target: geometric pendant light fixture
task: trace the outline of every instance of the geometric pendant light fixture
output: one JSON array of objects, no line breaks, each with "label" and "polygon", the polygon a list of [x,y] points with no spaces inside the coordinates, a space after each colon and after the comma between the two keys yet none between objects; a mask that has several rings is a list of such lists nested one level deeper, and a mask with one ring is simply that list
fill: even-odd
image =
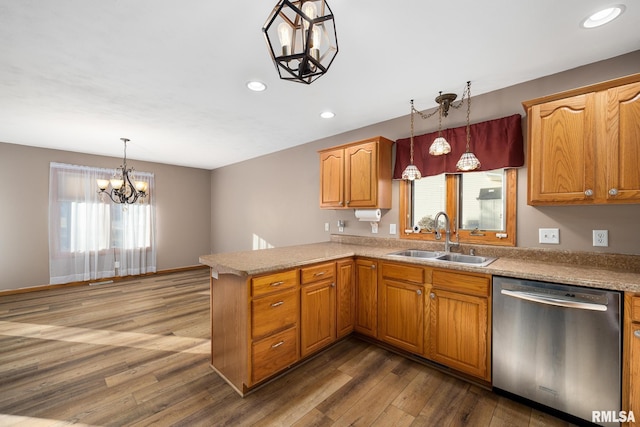
[{"label": "geometric pendant light fixture", "polygon": [[262,29],[272,59],[281,79],[309,84],[326,73],[338,52],[337,36],[334,17],[330,8],[325,0],[280,0],[269,16]]}]

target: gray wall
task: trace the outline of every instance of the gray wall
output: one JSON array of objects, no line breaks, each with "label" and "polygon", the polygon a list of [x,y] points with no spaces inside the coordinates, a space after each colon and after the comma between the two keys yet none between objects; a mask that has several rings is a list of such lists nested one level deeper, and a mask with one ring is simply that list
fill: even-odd
[{"label": "gray wall", "polygon": [[[49,165],[50,161],[99,167],[114,168],[121,164],[122,159],[89,155],[71,152],[0,143],[0,180],[3,184],[0,194],[0,290],[44,285],[49,283],[48,226],[48,197]],[[129,164],[137,170],[154,173],[156,184],[155,198],[157,209],[157,271],[182,267],[198,265],[198,257],[209,252],[211,218],[210,214],[211,194],[209,175],[211,171],[138,161],[130,159]]]},{"label": "gray wall", "polygon": [[[353,210],[337,211],[319,209],[319,158],[316,150],[380,135],[395,140],[409,136],[409,115],[401,117],[262,157],[214,170],[211,175],[212,203],[211,247],[213,252],[222,252],[252,249],[254,233],[276,247],[329,240],[331,232],[337,234],[336,221],[341,218],[347,221],[344,234],[385,237],[398,237],[389,235],[389,223],[399,224],[398,196],[399,183],[393,182],[393,209],[384,212],[378,235],[372,235],[369,224],[356,221]],[[526,205],[526,168],[520,168],[518,178],[517,245],[523,247],[543,247],[552,249],[635,254],[640,254],[640,205],[612,206],[592,206],[534,207]],[[470,121],[477,122],[518,113],[525,117],[521,102],[527,100],[639,72],[640,50],[625,55],[474,97]],[[538,228],[560,228],[560,245],[539,245],[538,240]],[[609,229],[609,248],[592,247],[592,229]],[[416,135],[437,130],[437,119],[416,120]],[[464,112],[454,111],[446,120],[446,127],[464,125],[466,118]],[[324,232],[324,222],[330,222],[330,232]],[[415,96],[424,96],[417,87]]]}]

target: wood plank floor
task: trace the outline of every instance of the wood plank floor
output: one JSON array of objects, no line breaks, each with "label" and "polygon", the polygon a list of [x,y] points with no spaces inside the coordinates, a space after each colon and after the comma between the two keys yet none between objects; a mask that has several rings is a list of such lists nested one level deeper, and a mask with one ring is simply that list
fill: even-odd
[{"label": "wood plank floor", "polygon": [[48,290],[0,297],[0,426],[62,426],[70,424],[104,426],[143,425],[222,426],[569,426],[566,422],[354,338],[348,338],[301,366],[243,399],[209,368],[209,343],[208,270],[197,270],[107,284]]}]

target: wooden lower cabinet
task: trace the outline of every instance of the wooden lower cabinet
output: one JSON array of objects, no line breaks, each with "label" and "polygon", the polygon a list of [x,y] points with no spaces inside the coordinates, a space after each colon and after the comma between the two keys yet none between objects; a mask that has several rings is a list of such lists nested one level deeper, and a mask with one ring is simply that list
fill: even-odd
[{"label": "wooden lower cabinet", "polygon": [[[622,409],[628,413],[632,411],[637,421],[635,422],[640,422],[640,294],[626,292],[624,299],[623,347],[623,373],[622,378],[623,384]],[[623,425],[636,425],[633,423],[627,423]]]},{"label": "wooden lower cabinet", "polygon": [[431,301],[430,314],[430,331],[429,358],[434,361],[487,381],[491,380],[490,361],[490,323],[490,276],[439,270],[433,270],[433,287],[429,296]]},{"label": "wooden lower cabinet", "polygon": [[354,330],[361,334],[373,337],[377,337],[377,311],[378,297],[377,293],[378,289],[377,284],[377,261],[369,259],[358,258],[355,262],[356,273],[355,292],[355,301],[356,309]]},{"label": "wooden lower cabinet", "polygon": [[425,319],[428,307],[425,301],[426,290],[430,289],[430,284],[425,282],[425,268],[421,267],[382,262],[381,264],[378,291],[378,339],[413,353],[422,355],[424,351],[425,333]]},{"label": "wooden lower cabinet", "polygon": [[336,293],[335,282],[334,278],[303,286],[300,293],[301,307],[301,329],[300,333],[301,339],[301,357],[304,357],[317,351],[332,343],[336,338]]},{"label": "wooden lower cabinet", "polygon": [[341,338],[353,332],[355,320],[355,262],[350,258],[349,260],[338,261],[336,264],[337,275],[336,280],[336,332],[337,338]]}]

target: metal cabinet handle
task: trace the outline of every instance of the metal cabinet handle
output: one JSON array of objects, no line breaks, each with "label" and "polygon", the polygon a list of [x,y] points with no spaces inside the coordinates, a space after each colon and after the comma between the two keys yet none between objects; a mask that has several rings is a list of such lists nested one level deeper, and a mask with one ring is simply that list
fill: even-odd
[{"label": "metal cabinet handle", "polygon": [[609,193],[609,195],[613,196],[617,196],[618,194],[618,189],[614,188],[611,188],[608,193]]},{"label": "metal cabinet handle", "polygon": [[371,269],[376,269],[376,265],[374,264],[372,264],[371,267]]},{"label": "metal cabinet handle", "polygon": [[592,189],[588,189],[584,191],[585,196],[589,197],[593,196],[594,193]]},{"label": "metal cabinet handle", "polygon": [[634,332],[634,336],[638,338],[640,338],[640,330],[635,330]]},{"label": "metal cabinet handle", "polygon": [[417,295],[422,295],[422,290],[416,290]]},{"label": "metal cabinet handle", "polygon": [[351,200],[347,200],[346,203],[347,207],[349,205],[350,201]]},{"label": "metal cabinet handle", "polygon": [[269,285],[273,287],[279,286],[285,283],[283,282],[285,281],[277,281],[279,282],[274,282]]},{"label": "metal cabinet handle", "polygon": [[339,206],[343,206],[343,202],[341,200],[338,204]]},{"label": "metal cabinet handle", "polygon": [[314,277],[316,277],[324,275],[326,273],[325,271],[321,271],[321,272],[314,273]]},{"label": "metal cabinet handle", "polygon": [[435,293],[431,292],[433,293],[430,293],[430,297],[431,299],[435,299],[436,296]]},{"label": "metal cabinet handle", "polygon": [[331,287],[336,287],[336,286],[335,282],[332,282],[331,285]]},{"label": "metal cabinet handle", "polygon": [[283,301],[279,301],[270,305],[272,306],[270,307],[277,307],[283,305],[284,303]]},{"label": "metal cabinet handle", "polygon": [[276,348],[284,344],[284,341],[279,341],[281,342],[276,343],[271,346],[271,348]]}]

